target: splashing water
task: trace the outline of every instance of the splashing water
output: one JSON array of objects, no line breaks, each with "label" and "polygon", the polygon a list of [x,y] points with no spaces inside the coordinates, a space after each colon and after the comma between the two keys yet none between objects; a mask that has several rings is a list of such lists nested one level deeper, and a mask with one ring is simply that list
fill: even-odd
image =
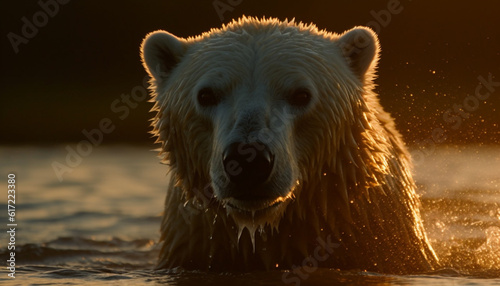
[{"label": "splashing water", "polygon": [[480,276],[485,273],[495,273],[500,276],[500,172],[500,148],[482,147],[459,148],[441,148],[432,157],[428,157],[425,163],[416,167],[417,184],[422,195],[423,213],[424,221],[428,235],[444,267],[452,268],[462,273]]}]

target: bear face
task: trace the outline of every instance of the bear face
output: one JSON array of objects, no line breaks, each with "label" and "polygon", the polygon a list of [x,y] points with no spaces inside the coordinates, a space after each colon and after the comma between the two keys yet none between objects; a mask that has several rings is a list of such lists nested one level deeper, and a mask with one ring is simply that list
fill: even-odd
[{"label": "bear face", "polygon": [[[362,269],[394,273],[427,271],[438,265],[437,258],[427,240],[419,213],[419,203],[411,173],[408,154],[391,118],[381,107],[373,90],[379,47],[377,36],[368,28],[356,27],[340,35],[318,30],[315,26],[274,19],[244,18],[196,37],[183,39],[163,31],[150,33],[141,45],[144,66],[150,75],[156,115],[152,123],[163,160],[169,163],[171,174],[162,225],[163,243],[158,268],[179,267],[220,271],[282,268],[289,269],[313,255],[321,255],[322,266],[344,269]],[[317,249],[327,241],[336,249]]]},{"label": "bear face", "polygon": [[[193,120],[184,122],[185,129],[201,133],[186,134],[186,138],[205,138],[192,150],[200,149],[207,153],[196,164],[207,169],[201,170],[200,179],[206,183],[210,183],[215,197],[239,223],[246,224],[251,221],[258,225],[277,224],[288,203],[300,190],[300,183],[309,175],[304,166],[317,169],[323,166],[314,166],[316,157],[327,155],[330,150],[311,149],[311,142],[324,142],[328,146],[335,146],[334,135],[340,133],[338,126],[353,125],[356,106],[361,100],[361,90],[356,91],[365,79],[365,72],[376,62],[378,46],[376,37],[372,31],[360,26],[340,36],[331,34],[325,35],[316,34],[309,26],[268,25],[264,27],[247,27],[243,29],[229,29],[201,37],[185,40],[161,31],[150,34],[143,45],[145,66],[154,78],[159,89],[164,89],[158,96],[158,102],[176,102],[184,104],[171,109],[184,110],[188,107],[196,107],[193,111],[207,129],[195,128],[201,124]],[[316,116],[325,106],[332,114]],[[348,55],[346,49],[354,46],[359,50]]]}]

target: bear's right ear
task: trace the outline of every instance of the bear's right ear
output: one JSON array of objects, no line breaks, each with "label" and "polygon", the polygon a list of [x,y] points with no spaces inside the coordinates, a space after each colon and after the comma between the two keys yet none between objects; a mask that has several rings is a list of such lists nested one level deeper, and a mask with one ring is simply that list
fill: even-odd
[{"label": "bear's right ear", "polygon": [[186,41],[167,32],[163,31],[156,31],[147,35],[143,41],[141,47],[141,56],[143,64],[147,72],[158,82],[164,81],[169,75],[171,71],[181,59],[185,52],[187,45]]}]

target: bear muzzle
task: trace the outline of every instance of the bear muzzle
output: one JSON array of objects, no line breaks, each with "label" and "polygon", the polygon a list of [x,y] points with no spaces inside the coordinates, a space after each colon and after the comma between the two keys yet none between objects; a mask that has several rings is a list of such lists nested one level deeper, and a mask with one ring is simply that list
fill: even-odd
[{"label": "bear muzzle", "polygon": [[266,223],[270,223],[270,219],[278,216],[283,212],[293,195],[294,186],[290,187],[279,183],[283,178],[278,176],[283,174],[277,170],[277,163],[275,159],[275,155],[267,145],[259,141],[255,141],[250,143],[240,142],[235,142],[230,144],[223,150],[221,160],[225,176],[227,181],[222,185],[218,185],[216,191],[217,197],[223,204],[236,221],[241,223],[248,221]]}]

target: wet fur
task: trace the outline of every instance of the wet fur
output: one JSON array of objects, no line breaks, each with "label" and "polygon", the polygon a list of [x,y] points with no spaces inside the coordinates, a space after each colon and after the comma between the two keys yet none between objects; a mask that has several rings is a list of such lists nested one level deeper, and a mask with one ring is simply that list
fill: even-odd
[{"label": "wet fur", "polygon": [[[166,49],[164,64],[156,67],[151,66],[147,49],[143,53],[146,68],[152,76],[152,91],[156,102],[154,110],[156,115],[152,122],[162,158],[170,167],[170,182],[167,194],[161,230],[162,248],[157,268],[180,268],[221,271],[237,271],[287,269],[301,265],[304,258],[314,255],[313,251],[318,245],[318,239],[335,241],[340,246],[319,266],[343,269],[357,269],[391,273],[413,273],[429,271],[438,265],[438,261],[426,237],[419,212],[420,205],[411,173],[410,158],[389,114],[384,112],[373,89],[379,46],[375,39],[375,51],[366,70],[346,72],[358,63],[335,44],[342,35],[319,31],[315,26],[273,19],[243,18],[197,37],[179,40],[179,45]],[[311,45],[333,45],[331,58],[325,59],[311,48],[311,61],[322,70],[305,68],[307,72],[316,73],[322,84],[316,83],[317,93],[322,95],[314,106],[315,110],[300,116],[289,128],[295,142],[290,142],[294,157],[290,159],[299,175],[293,198],[282,212],[277,212],[268,222],[241,226],[228,212],[224,205],[214,195],[209,169],[216,146],[205,142],[217,142],[214,123],[199,114],[193,103],[187,100],[190,90],[197,84],[194,80],[203,76],[203,63],[184,62],[182,57],[193,57],[197,53],[210,52],[217,44],[218,39],[252,43],[252,39],[261,37],[270,48],[275,44],[269,39],[288,33],[294,37],[309,37]],[[325,63],[332,61],[333,68]],[[226,52],[234,53],[234,47]]]}]

